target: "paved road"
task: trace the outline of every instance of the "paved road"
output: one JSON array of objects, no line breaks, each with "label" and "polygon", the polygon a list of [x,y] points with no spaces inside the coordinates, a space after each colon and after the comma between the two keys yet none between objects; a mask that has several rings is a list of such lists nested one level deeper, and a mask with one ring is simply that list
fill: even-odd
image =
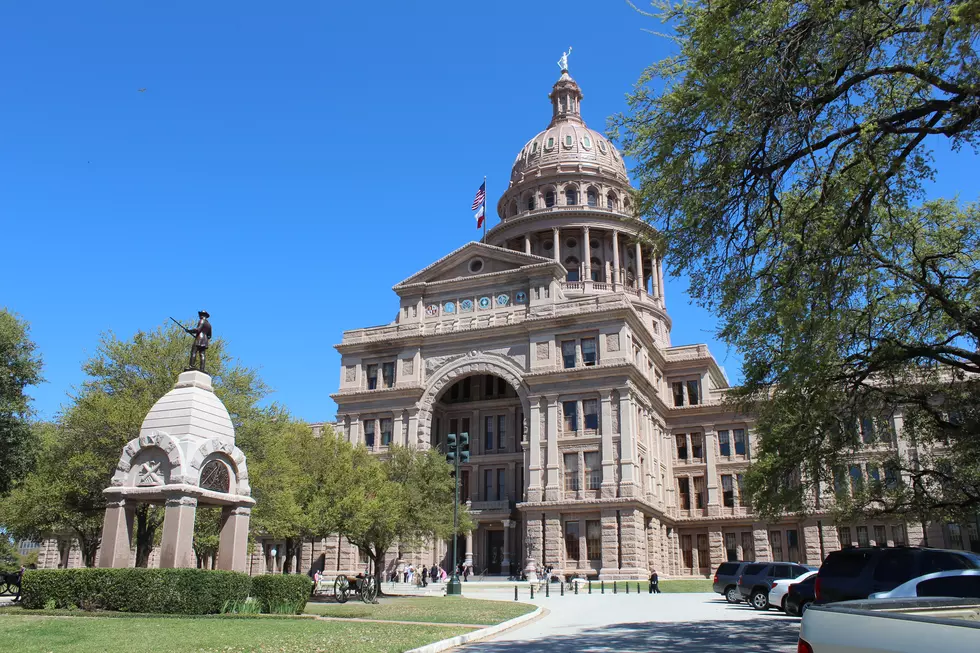
[{"label": "paved road", "polygon": [[[602,595],[586,595],[544,598],[537,597],[533,602],[550,610],[548,615],[527,626],[503,633],[496,638],[464,647],[468,653],[556,653],[573,649],[582,653],[603,652],[626,653],[646,651],[673,651],[682,645],[684,653],[716,653],[721,650],[742,651],[765,651],[769,653],[792,653],[796,651],[800,620],[773,610],[763,613],[755,611],[743,604],[729,605],[716,594],[609,595]],[[468,595],[474,598],[492,598],[475,592]],[[527,595],[522,593],[521,600],[527,601]],[[496,593],[493,598],[504,598]]]}]

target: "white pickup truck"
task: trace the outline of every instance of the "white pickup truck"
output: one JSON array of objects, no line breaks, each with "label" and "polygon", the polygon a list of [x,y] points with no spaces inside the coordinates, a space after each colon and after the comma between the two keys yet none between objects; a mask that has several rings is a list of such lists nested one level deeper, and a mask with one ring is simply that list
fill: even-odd
[{"label": "white pickup truck", "polygon": [[924,653],[937,651],[959,652],[980,651],[980,599],[941,598],[924,598],[871,599],[812,606],[805,612],[802,623],[798,653]]}]

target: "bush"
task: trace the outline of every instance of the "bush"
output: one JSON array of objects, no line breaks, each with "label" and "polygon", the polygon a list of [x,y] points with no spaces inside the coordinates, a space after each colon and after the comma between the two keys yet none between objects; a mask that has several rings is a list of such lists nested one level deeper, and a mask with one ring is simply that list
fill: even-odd
[{"label": "bush", "polygon": [[271,574],[252,577],[252,596],[261,603],[263,612],[278,614],[300,614],[304,609],[312,589],[312,582],[306,575],[290,574]]},{"label": "bush", "polygon": [[248,596],[252,579],[245,573],[196,569],[148,569],[144,568],[118,569],[81,568],[61,570],[30,570],[23,575],[22,600],[25,609],[40,609],[52,605],[61,609],[78,606],[86,610],[109,610],[129,612],[197,615],[219,613],[227,602],[244,602]]}]

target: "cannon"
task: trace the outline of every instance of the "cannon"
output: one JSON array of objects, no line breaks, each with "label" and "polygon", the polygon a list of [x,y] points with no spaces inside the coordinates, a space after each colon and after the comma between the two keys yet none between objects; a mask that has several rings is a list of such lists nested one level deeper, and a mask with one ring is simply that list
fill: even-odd
[{"label": "cannon", "polygon": [[20,572],[0,573],[0,596],[7,594],[13,595],[18,593],[21,581],[21,577]]},{"label": "cannon", "polygon": [[334,593],[336,600],[340,603],[346,603],[352,595],[358,595],[364,603],[374,603],[378,594],[378,586],[376,580],[373,576],[366,576],[362,574],[351,576],[342,574],[337,576],[334,582]]}]

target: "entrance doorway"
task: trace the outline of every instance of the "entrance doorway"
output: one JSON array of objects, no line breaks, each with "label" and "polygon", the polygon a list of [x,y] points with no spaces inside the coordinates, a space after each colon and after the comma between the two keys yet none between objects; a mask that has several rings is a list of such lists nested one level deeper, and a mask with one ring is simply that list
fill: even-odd
[{"label": "entrance doorway", "polygon": [[504,534],[503,531],[496,530],[494,531],[487,531],[487,573],[492,574],[500,574],[502,571],[503,547],[504,542],[503,539]]}]

